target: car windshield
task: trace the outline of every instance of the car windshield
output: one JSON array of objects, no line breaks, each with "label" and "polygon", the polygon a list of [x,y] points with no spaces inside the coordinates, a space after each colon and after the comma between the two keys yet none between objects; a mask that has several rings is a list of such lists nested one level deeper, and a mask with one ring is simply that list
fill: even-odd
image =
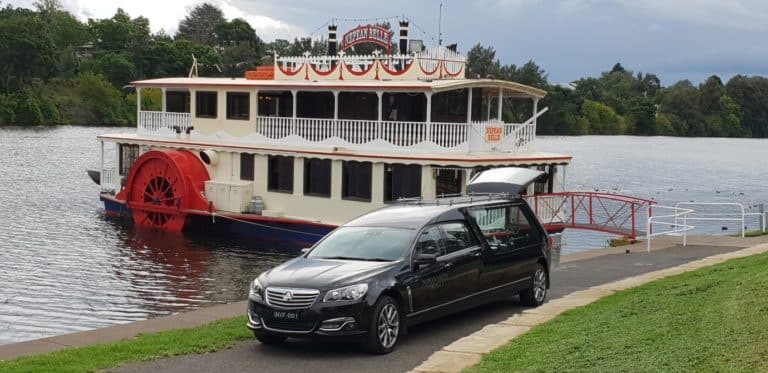
[{"label": "car windshield", "polygon": [[324,239],[308,254],[307,258],[324,259],[363,260],[368,261],[394,261],[403,256],[410,246],[415,234],[415,230],[407,229],[372,227],[343,227],[334,231]]}]

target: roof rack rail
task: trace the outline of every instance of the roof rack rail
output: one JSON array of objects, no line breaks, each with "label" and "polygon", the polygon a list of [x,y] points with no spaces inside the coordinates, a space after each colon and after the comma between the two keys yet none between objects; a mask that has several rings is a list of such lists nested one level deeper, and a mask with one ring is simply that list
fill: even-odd
[{"label": "roof rack rail", "polygon": [[499,200],[505,200],[517,197],[507,193],[472,193],[468,194],[449,194],[441,195],[434,199],[425,199],[421,197],[400,198],[395,201],[397,204],[410,205],[434,205],[438,206],[442,205],[446,205],[450,206],[454,204]]}]

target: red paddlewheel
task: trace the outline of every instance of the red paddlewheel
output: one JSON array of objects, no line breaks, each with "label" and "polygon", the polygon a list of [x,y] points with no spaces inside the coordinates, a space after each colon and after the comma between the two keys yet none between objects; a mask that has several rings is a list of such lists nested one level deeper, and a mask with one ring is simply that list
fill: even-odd
[{"label": "red paddlewheel", "polygon": [[132,211],[134,221],[137,226],[168,231],[182,231],[189,210],[207,210],[208,202],[203,196],[204,184],[209,178],[206,168],[198,158],[188,151],[178,150],[169,151],[161,150],[152,150],[142,155],[136,162],[130,172],[125,189],[120,193]]}]

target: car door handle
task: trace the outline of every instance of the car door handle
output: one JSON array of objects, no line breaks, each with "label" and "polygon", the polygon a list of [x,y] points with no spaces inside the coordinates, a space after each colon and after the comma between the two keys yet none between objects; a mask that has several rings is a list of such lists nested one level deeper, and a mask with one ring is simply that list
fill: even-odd
[{"label": "car door handle", "polygon": [[443,264],[443,267],[447,269],[451,268],[455,265],[454,264],[453,262],[447,262]]},{"label": "car door handle", "polygon": [[482,256],[482,248],[477,248],[470,251],[470,254],[475,257],[479,257]]}]

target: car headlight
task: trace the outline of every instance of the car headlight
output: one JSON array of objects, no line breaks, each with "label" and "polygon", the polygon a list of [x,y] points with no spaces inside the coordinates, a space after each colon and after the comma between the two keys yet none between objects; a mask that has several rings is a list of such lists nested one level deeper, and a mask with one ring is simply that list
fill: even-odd
[{"label": "car headlight", "polygon": [[328,291],[324,297],[323,302],[344,301],[355,301],[360,299],[366,295],[368,289],[368,285],[363,283],[364,284],[359,284],[336,289]]},{"label": "car headlight", "polygon": [[249,295],[250,298],[261,299],[263,298],[264,290],[263,286],[262,285],[258,280],[259,279],[254,279],[250,286]]}]

